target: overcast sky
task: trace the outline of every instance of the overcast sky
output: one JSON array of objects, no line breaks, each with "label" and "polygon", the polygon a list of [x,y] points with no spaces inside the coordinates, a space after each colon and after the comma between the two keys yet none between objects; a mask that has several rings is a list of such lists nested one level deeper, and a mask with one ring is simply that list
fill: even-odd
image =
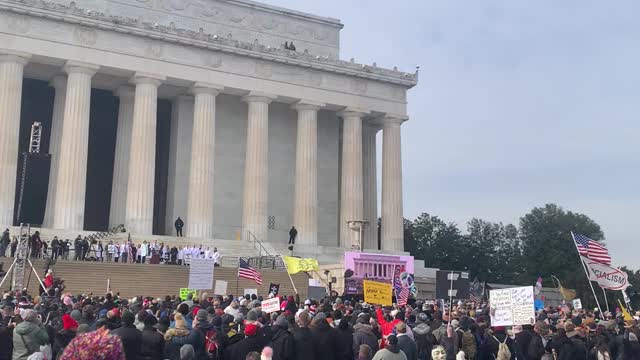
[{"label": "overcast sky", "polygon": [[341,19],[345,26],[341,33],[341,59],[355,57],[358,62],[411,71],[421,66],[419,85],[409,92],[408,109],[411,120],[402,126],[405,217],[413,218],[424,211],[455,223],[463,229],[472,216],[496,222],[517,223],[519,218],[535,206],[556,203],[568,210],[584,213],[601,225],[615,264],[640,268],[638,216],[640,208],[640,111],[640,1],[490,1],[322,0],[265,0],[270,4]]}]

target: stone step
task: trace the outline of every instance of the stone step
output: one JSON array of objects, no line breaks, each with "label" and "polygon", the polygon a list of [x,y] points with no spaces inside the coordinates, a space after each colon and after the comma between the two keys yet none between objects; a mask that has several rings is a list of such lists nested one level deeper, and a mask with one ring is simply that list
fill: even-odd
[{"label": "stone step", "polygon": [[[90,294],[101,295],[107,292],[107,279],[109,279],[112,291],[128,298],[138,295],[160,297],[168,295],[178,294],[180,288],[187,288],[189,267],[173,265],[133,264],[89,262],[58,261],[53,267],[55,277],[60,277],[65,281],[66,291],[76,294]],[[214,279],[228,281],[227,293],[237,295],[241,293],[246,289],[256,288],[260,296],[267,297],[270,283],[280,284],[280,295],[294,294],[294,290],[288,275],[285,271],[260,270],[263,280],[263,285],[258,285],[253,281],[237,278],[237,268],[225,268],[217,267],[214,272]],[[304,273],[291,275],[301,298],[306,298],[307,294],[309,276]],[[37,293],[39,283],[33,274],[28,288],[31,293]],[[33,262],[35,269],[41,277],[43,275],[44,261],[39,259]],[[3,285],[1,290],[9,290],[10,278]],[[25,278],[25,283],[29,277],[30,269],[28,268]],[[213,295],[213,289],[201,291]],[[5,271],[10,266],[4,264]]]}]

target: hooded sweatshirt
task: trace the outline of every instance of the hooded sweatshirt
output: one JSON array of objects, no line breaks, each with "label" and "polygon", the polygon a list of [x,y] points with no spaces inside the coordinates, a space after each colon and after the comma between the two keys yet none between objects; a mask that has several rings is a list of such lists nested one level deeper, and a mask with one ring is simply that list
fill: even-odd
[{"label": "hooded sweatshirt", "polygon": [[40,346],[48,343],[49,341],[48,335],[45,329],[34,323],[26,321],[23,321],[15,327],[13,339],[13,360],[26,360],[30,354],[40,351]]},{"label": "hooded sweatshirt", "polygon": [[372,353],[375,353],[378,349],[378,343],[376,335],[373,333],[373,329],[371,325],[360,323],[356,323],[353,328],[353,346],[352,346],[354,354],[358,354],[360,345],[365,344],[369,346],[372,350]]}]

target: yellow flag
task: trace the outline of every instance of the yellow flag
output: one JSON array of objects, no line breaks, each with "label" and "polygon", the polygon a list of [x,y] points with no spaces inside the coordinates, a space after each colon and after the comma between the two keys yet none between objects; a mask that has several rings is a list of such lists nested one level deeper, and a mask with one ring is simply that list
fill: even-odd
[{"label": "yellow flag", "polygon": [[631,315],[627,310],[625,306],[621,303],[619,299],[618,298],[618,302],[621,310],[623,314],[623,317],[624,321],[633,321],[634,319]]},{"label": "yellow flag", "polygon": [[295,274],[302,271],[304,272],[315,271],[319,270],[318,260],[309,258],[305,259],[299,258],[286,256],[282,256],[285,263],[287,270],[289,274]]},{"label": "yellow flag", "polygon": [[556,277],[552,275],[552,278],[556,281],[558,285],[558,289],[564,300],[569,301],[570,301],[576,298],[576,290],[563,287],[559,279]]}]

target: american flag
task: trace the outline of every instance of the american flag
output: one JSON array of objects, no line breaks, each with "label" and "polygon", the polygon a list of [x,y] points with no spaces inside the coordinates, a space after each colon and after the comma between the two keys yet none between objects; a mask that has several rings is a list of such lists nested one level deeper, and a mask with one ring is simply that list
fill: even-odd
[{"label": "american flag", "polygon": [[262,285],[262,277],[260,273],[249,265],[246,261],[240,258],[239,261],[238,273],[238,277],[247,279],[255,281],[258,285]]},{"label": "american flag", "polygon": [[583,235],[577,234],[572,234],[578,249],[579,254],[582,256],[603,264],[610,265],[611,263],[611,258],[608,251],[606,247],[599,243]]},{"label": "american flag", "polygon": [[478,281],[477,276],[470,285],[469,298],[472,302],[475,302],[477,306],[481,303],[483,294],[483,287],[482,283]]},{"label": "american flag", "polygon": [[400,292],[396,295],[397,299],[397,302],[398,306],[405,306],[407,303],[410,292],[409,288],[403,287]]}]

